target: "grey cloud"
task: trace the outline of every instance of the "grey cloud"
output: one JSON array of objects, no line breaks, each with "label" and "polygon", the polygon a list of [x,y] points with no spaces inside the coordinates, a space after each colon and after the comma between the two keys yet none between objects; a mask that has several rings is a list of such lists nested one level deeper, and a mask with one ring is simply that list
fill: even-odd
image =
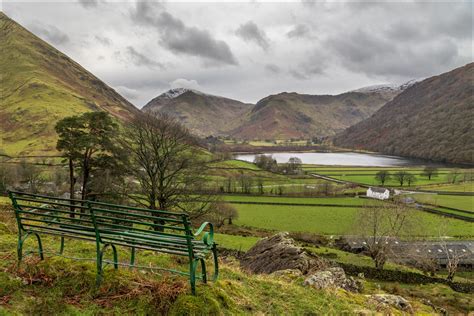
[{"label": "grey cloud", "polygon": [[412,45],[405,45],[372,35],[364,31],[359,30],[345,37],[333,38],[326,43],[328,49],[333,51],[335,55],[344,66],[353,71],[364,73],[370,76],[387,76],[391,77],[396,76],[408,78],[417,78],[426,76],[443,70],[446,65],[460,61],[456,44],[451,40],[429,41]]},{"label": "grey cloud", "polygon": [[321,75],[325,73],[324,68],[323,69],[324,64],[313,64],[309,61],[299,65],[297,68],[293,68],[288,71],[289,74],[293,77],[299,80],[308,80],[315,75]]},{"label": "grey cloud", "polygon": [[145,66],[151,68],[155,68],[157,67],[163,69],[165,68],[164,65],[149,58],[141,53],[140,53],[132,47],[128,46],[126,50],[127,55],[132,63],[137,66]]},{"label": "grey cloud", "polygon": [[290,38],[297,38],[304,37],[308,34],[310,30],[308,26],[304,24],[297,24],[299,25],[295,25],[286,35]]},{"label": "grey cloud", "polygon": [[291,69],[290,71],[289,69],[289,74],[293,77],[299,80],[307,80],[310,78],[299,70]]},{"label": "grey cloud", "polygon": [[79,0],[79,3],[85,8],[90,8],[97,7],[99,2],[99,0]]},{"label": "grey cloud", "polygon": [[56,27],[52,25],[47,25],[35,24],[30,27],[30,28],[34,33],[41,37],[45,38],[45,39],[53,44],[64,44],[70,41],[70,40],[67,34],[63,32]]},{"label": "grey cloud", "polygon": [[236,34],[243,39],[248,42],[253,42],[260,46],[262,49],[266,50],[270,47],[269,41],[264,31],[259,28],[254,22],[248,21],[247,23],[243,24],[236,30]]},{"label": "grey cloud", "polygon": [[95,38],[97,41],[106,46],[110,46],[112,43],[110,39],[104,36],[96,35]]},{"label": "grey cloud", "polygon": [[271,73],[276,74],[280,73],[281,71],[280,67],[274,64],[266,64],[264,68],[266,71]]},{"label": "grey cloud", "polygon": [[207,59],[208,64],[210,60],[219,65],[224,64],[237,65],[237,61],[230,48],[225,41],[215,39],[208,31],[195,27],[186,26],[181,20],[162,10],[161,5],[145,2],[139,2],[131,15],[133,20],[143,25],[155,27],[160,33],[160,43],[174,53],[195,56]]}]

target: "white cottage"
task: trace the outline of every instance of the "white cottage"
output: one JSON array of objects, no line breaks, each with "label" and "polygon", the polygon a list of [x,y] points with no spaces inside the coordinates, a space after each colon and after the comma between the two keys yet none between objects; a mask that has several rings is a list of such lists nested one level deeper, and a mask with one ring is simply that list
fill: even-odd
[{"label": "white cottage", "polygon": [[390,191],[389,190],[385,188],[373,187],[369,187],[366,194],[367,197],[383,200],[389,199],[390,195]]}]

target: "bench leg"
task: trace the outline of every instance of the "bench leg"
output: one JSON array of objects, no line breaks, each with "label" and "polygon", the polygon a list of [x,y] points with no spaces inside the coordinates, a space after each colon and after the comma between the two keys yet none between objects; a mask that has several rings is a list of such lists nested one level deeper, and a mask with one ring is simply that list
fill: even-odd
[{"label": "bench leg", "polygon": [[196,279],[195,275],[197,266],[199,260],[194,260],[193,258],[190,262],[190,283],[191,287],[192,295],[195,295],[196,293]]},{"label": "bench leg", "polygon": [[132,247],[131,250],[130,265],[129,269],[133,269],[133,266],[135,262],[135,257],[136,251],[135,247]]},{"label": "bench leg", "polygon": [[62,235],[61,239],[60,244],[59,254],[62,255],[64,250],[64,238]]},{"label": "bench leg", "polygon": [[214,244],[212,249],[214,261],[214,271],[213,280],[214,282],[217,281],[219,271],[218,262],[217,250],[217,246],[218,245]]},{"label": "bench leg", "polygon": [[18,261],[18,266],[19,266],[22,260],[23,256],[22,249],[23,251],[23,245],[28,237],[31,235],[35,235],[36,238],[38,243],[38,253],[40,257],[41,260],[44,260],[44,257],[42,243],[41,238],[38,233],[27,233],[22,237],[20,232],[19,237],[17,249]]},{"label": "bench leg", "polygon": [[118,258],[117,251],[115,245],[111,244],[106,244],[101,248],[103,249],[98,248],[101,246],[97,243],[97,264],[96,262],[97,269],[96,286],[99,287],[103,277],[103,257],[107,247],[109,246],[111,247],[113,251],[114,269],[117,270],[118,268]]},{"label": "bench leg", "polygon": [[201,259],[198,260],[201,262],[201,267],[202,279],[203,283],[207,283],[207,276],[205,260],[201,258]]}]

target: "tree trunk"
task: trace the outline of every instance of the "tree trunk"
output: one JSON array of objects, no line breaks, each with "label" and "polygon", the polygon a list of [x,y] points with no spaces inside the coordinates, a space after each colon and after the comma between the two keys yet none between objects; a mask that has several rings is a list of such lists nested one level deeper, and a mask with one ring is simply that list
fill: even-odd
[{"label": "tree trunk", "polygon": [[[69,187],[70,198],[72,201],[75,197],[75,193],[74,189],[76,180],[74,176],[74,169],[73,162],[72,158],[69,158],[69,173],[70,189]],[[71,203],[70,211],[71,211],[70,217],[74,218],[75,209],[73,200]]]},{"label": "tree trunk", "polygon": [[89,166],[89,162],[87,156],[87,150],[83,161],[83,178],[82,191],[82,195],[81,193],[82,200],[86,200],[87,198],[87,190],[89,178],[89,172],[90,174]]}]

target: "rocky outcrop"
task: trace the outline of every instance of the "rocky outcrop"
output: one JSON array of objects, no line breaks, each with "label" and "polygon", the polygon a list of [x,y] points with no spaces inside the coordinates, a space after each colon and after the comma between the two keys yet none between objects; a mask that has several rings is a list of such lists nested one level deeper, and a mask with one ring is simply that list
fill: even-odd
[{"label": "rocky outcrop", "polygon": [[300,247],[296,245],[295,241],[288,236],[288,233],[280,233],[278,234],[261,240],[244,255],[241,260],[241,267],[245,270],[254,273],[269,274],[281,270],[296,269],[305,274],[311,271],[319,270],[329,266],[329,263],[325,260],[310,254],[305,251]]},{"label": "rocky outcrop", "polygon": [[410,303],[404,298],[400,296],[396,295],[388,294],[375,294],[370,296],[370,300],[374,301],[375,302],[384,306],[390,306],[406,312],[413,312],[412,307]]},{"label": "rocky outcrop", "polygon": [[362,284],[351,277],[347,277],[343,269],[339,267],[333,267],[322,271],[318,271],[312,274],[306,278],[303,284],[317,289],[334,289],[341,288],[353,292],[359,292],[362,288]]}]

